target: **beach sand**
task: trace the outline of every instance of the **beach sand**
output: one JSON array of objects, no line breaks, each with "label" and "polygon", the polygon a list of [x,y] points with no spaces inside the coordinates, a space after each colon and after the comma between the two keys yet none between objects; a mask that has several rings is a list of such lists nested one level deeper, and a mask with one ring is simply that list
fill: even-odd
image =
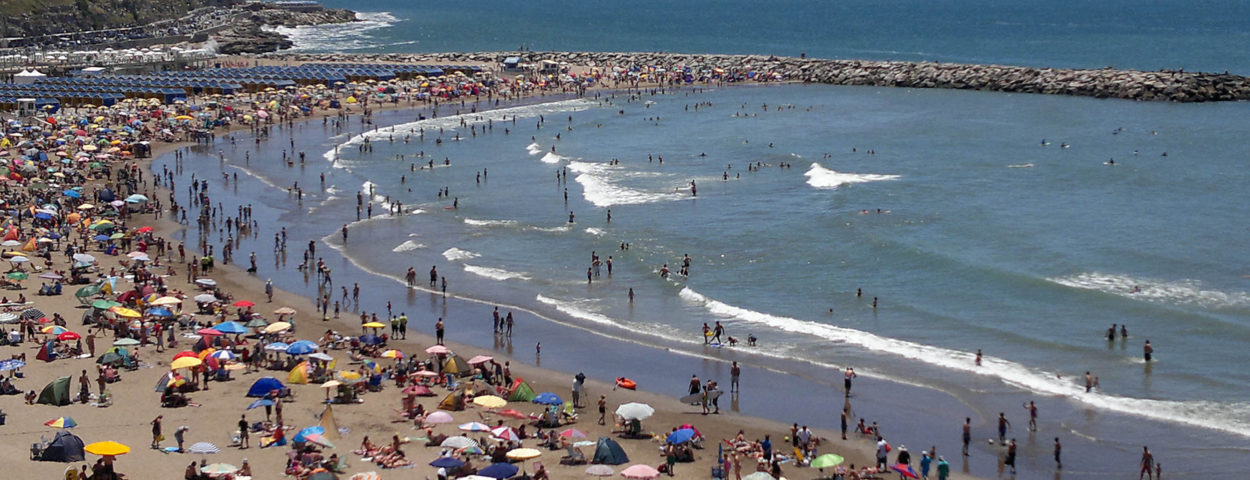
[{"label": "beach sand", "polygon": [[[249,450],[227,447],[240,415],[252,400],[244,396],[254,379],[270,374],[284,380],[287,372],[235,373],[233,381],[209,383],[210,390],[190,394],[192,401],[202,406],[171,409],[161,408],[153,386],[166,371],[173,354],[190,344],[182,338],[179,349],[157,353],[151,345],[136,349],[144,366],[136,371],[122,371],[122,382],[109,385],[114,405],[104,408],[76,404],[69,406],[25,405],[20,395],[0,397],[0,409],[9,416],[0,436],[10,446],[0,451],[0,460],[12,467],[11,478],[45,478],[62,474],[67,464],[29,461],[27,447],[42,437],[50,440],[56,432],[42,423],[59,416],[72,416],[80,425],[71,430],[87,443],[112,439],[130,446],[133,451],[117,459],[117,470],[134,479],[180,478],[188,463],[202,460],[238,465],[247,458],[256,478],[281,478],[288,448],[257,449],[255,434]],[[695,462],[677,464],[677,477],[706,479],[715,460],[717,440],[732,438],[741,429],[751,441],[771,434],[775,451],[787,452],[788,425],[729,412],[704,416],[699,407],[682,404],[674,398],[645,391],[612,390],[613,385],[591,379],[587,391],[608,394],[609,426],[597,426],[593,398],[574,427],[587,433],[590,440],[611,435],[611,411],[624,402],[644,402],[656,408],[656,414],[642,423],[644,431],[664,434],[676,426],[692,422],[707,438],[705,450],[695,450]],[[390,381],[382,392],[364,394],[364,404],[336,405],[333,412],[339,426],[351,429],[325,454],[336,453],[347,462],[349,473],[379,471],[383,478],[434,478],[436,468],[428,466],[440,449],[409,444],[405,451],[416,467],[392,471],[382,470],[351,453],[366,435],[380,445],[393,435],[417,437],[422,434],[399,416],[401,394]],[[257,310],[265,314],[283,305],[297,309],[298,338],[314,339],[327,328],[350,335],[360,332],[353,317],[322,322],[310,313],[316,310],[311,299],[276,290],[272,304],[264,302],[263,280],[234,265],[218,265],[209,277],[216,279],[223,290],[258,303]],[[77,375],[86,368],[95,394],[95,361],[91,358],[58,360],[48,364],[34,359],[37,343],[28,342],[16,347],[0,347],[4,355],[26,353],[29,361],[16,385],[20,390],[38,390],[58,376],[72,376],[71,392],[77,392]],[[326,393],[317,385],[292,385],[296,398],[283,409],[287,423],[297,428],[316,424]],[[148,448],[151,439],[149,422],[158,415],[164,415],[165,446],[173,446],[173,430],[187,425],[186,445],[208,441],[222,448],[222,453],[206,456],[165,452]],[[855,436],[849,441],[838,440],[838,432],[816,431],[821,440],[819,452],[843,454],[848,464],[871,465],[874,447],[866,437]],[[537,391],[552,391],[567,398],[574,372],[551,371],[511,361],[513,376],[524,378]],[[69,319],[69,329],[87,334],[78,320],[83,314],[69,288],[64,296],[37,298],[29,280],[27,291],[35,306],[50,315],[56,312]],[[632,462],[656,466],[664,462],[658,440],[619,440]],[[563,451],[545,451],[539,459],[555,479],[586,478],[585,466],[562,466],[557,463]],[[436,433],[457,434],[456,424],[472,421],[494,424],[496,417],[475,406],[454,414],[456,422],[435,427]],[[433,338],[415,331],[410,339],[390,342],[391,347],[425,358],[424,349],[434,343]],[[138,215],[129,220],[129,226],[153,225],[160,236],[168,237],[182,227],[166,218],[154,221],[150,215]],[[455,329],[449,330],[448,347],[466,358],[485,352],[501,363],[511,358],[455,343]],[[784,464],[785,478],[819,478],[820,471]],[[179,274],[165,279],[171,287],[192,293],[195,289],[186,283],[182,266],[175,266]],[[437,396],[419,399],[430,410],[447,390],[436,387]],[[513,403],[507,406],[527,413],[540,411],[538,405]],[[157,144],[153,156],[169,153],[182,144]],[[97,354],[110,346],[113,337],[105,335],[96,340]],[[246,411],[249,422],[262,420],[263,410]],[[105,271],[119,258],[98,255]],[[332,351],[342,369],[346,363],[346,351]],[[69,268],[63,255],[57,255],[55,268]],[[754,471],[752,463],[743,462],[743,475]],[[281,226],[262,226],[261,236]],[[520,426],[521,420],[505,419],[505,425]],[[404,295],[402,287],[396,287],[395,296]],[[534,460],[524,466],[532,473]],[[88,464],[99,457],[87,454]],[[481,467],[487,464],[476,460],[473,465]],[[591,456],[593,446],[582,450]],[[306,120],[317,120],[325,112]],[[836,419],[836,408],[828,413]]]}]

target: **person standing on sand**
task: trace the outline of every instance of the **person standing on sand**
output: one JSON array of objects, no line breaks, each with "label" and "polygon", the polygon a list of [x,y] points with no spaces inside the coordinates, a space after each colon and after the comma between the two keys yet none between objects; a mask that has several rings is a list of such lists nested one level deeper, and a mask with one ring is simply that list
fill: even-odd
[{"label": "person standing on sand", "polygon": [[969,456],[969,448],[971,437],[971,421],[970,417],[966,417],[965,422],[963,426],[962,433],[962,456]]},{"label": "person standing on sand", "polygon": [[1153,456],[1146,446],[1143,446],[1143,451],[1140,462],[1141,470],[1139,474],[1139,480],[1144,476],[1153,479],[1153,471],[1154,461]]},{"label": "person standing on sand", "polygon": [[159,444],[163,437],[162,434],[161,424],[163,419],[163,415],[158,415],[155,419],[150,422],[152,426],[152,433],[153,439],[151,444],[151,448],[156,449],[160,448]]},{"label": "person standing on sand", "polygon": [[271,279],[267,279],[264,289],[265,293],[267,297],[267,302],[272,304],[273,292],[274,288]]},{"label": "person standing on sand", "polygon": [[947,480],[950,475],[950,467],[948,462],[943,457],[939,457],[939,461],[937,469],[938,477],[939,480]]},{"label": "person standing on sand", "polygon": [[444,325],[443,320],[440,316],[435,325],[436,333],[436,344],[440,345],[444,345]]},{"label": "person standing on sand", "polygon": [[741,369],[737,362],[735,360],[732,364],[730,374],[731,372],[731,393],[735,393],[739,392],[739,380]]},{"label": "person standing on sand", "polygon": [[240,448],[245,449],[250,447],[249,434],[249,426],[246,418],[246,414],[242,414],[238,423],[240,443]]},{"label": "person standing on sand", "polygon": [[598,424],[601,425],[605,425],[606,405],[606,394],[602,394],[598,402],[598,409],[599,413]]}]

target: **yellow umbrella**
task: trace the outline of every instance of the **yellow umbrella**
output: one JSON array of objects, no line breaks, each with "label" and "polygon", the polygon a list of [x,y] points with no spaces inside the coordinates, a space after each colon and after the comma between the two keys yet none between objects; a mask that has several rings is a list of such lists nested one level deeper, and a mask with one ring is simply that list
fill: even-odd
[{"label": "yellow umbrella", "polygon": [[379,357],[385,358],[400,359],[404,358],[404,354],[398,350],[391,349],[384,352]]},{"label": "yellow umbrella", "polygon": [[151,302],[150,301],[150,305],[180,305],[183,301],[175,297],[169,296],[165,296],[157,299]]},{"label": "yellow umbrella", "polygon": [[331,380],[326,382],[321,385],[321,388],[334,388],[339,386],[343,384],[340,381],[336,380]]},{"label": "yellow umbrella", "polygon": [[130,451],[130,447],[113,441],[104,441],[85,445],[84,450],[89,453],[105,456],[113,456],[125,454]]},{"label": "yellow umbrella", "polygon": [[143,315],[139,312],[125,307],[116,306],[109,309],[111,311],[119,316],[129,318],[139,318]]},{"label": "yellow umbrella", "polygon": [[519,448],[507,452],[506,457],[511,460],[527,460],[541,456],[541,451],[530,448]]},{"label": "yellow umbrella", "polygon": [[500,397],[492,395],[488,395],[486,396],[480,396],[473,399],[474,404],[487,408],[499,408],[505,406],[508,402],[504,399]]},{"label": "yellow umbrella", "polygon": [[264,333],[277,333],[282,332],[289,329],[292,325],[288,322],[276,322],[269,325],[264,329]]},{"label": "yellow umbrella", "polygon": [[193,367],[201,365],[202,361],[198,358],[194,357],[186,356],[174,360],[170,365],[170,369],[174,370]]},{"label": "yellow umbrella", "polygon": [[369,322],[361,325],[363,326],[361,327],[368,328],[384,328],[387,326],[379,322]]}]

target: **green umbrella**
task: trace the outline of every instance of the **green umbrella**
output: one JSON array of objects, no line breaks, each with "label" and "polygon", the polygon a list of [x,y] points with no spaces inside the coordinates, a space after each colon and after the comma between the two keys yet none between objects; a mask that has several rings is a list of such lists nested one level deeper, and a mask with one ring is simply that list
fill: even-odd
[{"label": "green umbrella", "polygon": [[92,303],[92,307],[104,310],[106,310],[115,306],[119,306],[123,304],[114,301],[106,300],[100,299],[102,300],[97,300]]},{"label": "green umbrella", "polygon": [[131,346],[138,345],[141,343],[137,340],[132,338],[125,338],[114,341],[112,345],[119,346]]},{"label": "green umbrella", "polygon": [[811,463],[810,467],[819,469],[833,467],[842,464],[845,460],[842,456],[834,454],[824,454],[815,458]]},{"label": "green umbrella", "polygon": [[89,297],[96,294],[100,292],[100,287],[96,285],[89,285],[83,287],[79,289],[74,293],[77,298],[84,298]]},{"label": "green umbrella", "polygon": [[110,236],[110,239],[121,239],[125,237],[125,234],[121,233],[115,233]]},{"label": "green umbrella", "polygon": [[28,278],[27,273],[18,271],[16,272],[11,272],[6,275],[7,278],[13,280],[23,280]]}]

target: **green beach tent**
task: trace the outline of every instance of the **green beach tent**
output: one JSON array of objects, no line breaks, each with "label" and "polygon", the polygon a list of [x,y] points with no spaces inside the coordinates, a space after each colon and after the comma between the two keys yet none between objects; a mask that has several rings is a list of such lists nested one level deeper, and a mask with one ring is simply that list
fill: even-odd
[{"label": "green beach tent", "polygon": [[518,377],[514,382],[508,397],[508,401],[517,402],[528,402],[532,401],[536,394],[529,384]]},{"label": "green beach tent", "polygon": [[36,403],[58,406],[70,405],[71,401],[70,390],[71,377],[67,376],[63,376],[51,382],[44,387],[38,398]]}]

